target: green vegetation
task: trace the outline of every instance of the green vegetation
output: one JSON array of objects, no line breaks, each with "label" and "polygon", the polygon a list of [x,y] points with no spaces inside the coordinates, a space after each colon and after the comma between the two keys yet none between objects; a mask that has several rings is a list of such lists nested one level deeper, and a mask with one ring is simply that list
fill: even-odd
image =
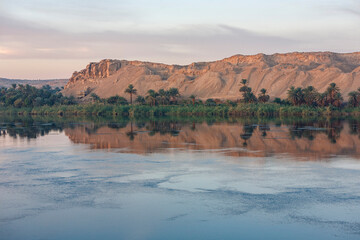
[{"label": "green vegetation", "polygon": [[100,116],[122,116],[138,118],[143,117],[168,116],[209,116],[232,117],[257,116],[258,117],[266,116],[270,117],[283,116],[323,116],[360,115],[360,107],[339,109],[335,107],[310,107],[304,105],[300,106],[282,105],[274,103],[254,103],[248,104],[244,103],[240,103],[233,106],[225,104],[218,104],[213,100],[207,100],[205,104],[191,105],[193,104],[183,105],[168,105],[164,106],[160,105],[156,106],[150,105],[122,105],[103,103],[82,104],[74,105],[62,105],[46,106],[23,108],[0,108],[1,113],[21,115],[50,115],[83,116],[87,115]]},{"label": "green vegetation", "polygon": [[314,106],[323,106],[321,107],[333,106],[339,108],[344,107],[343,98],[338,87],[337,87],[335,83],[331,83],[327,89],[324,93],[319,93],[314,87],[310,86],[304,89],[300,88],[291,87],[288,91],[288,100],[292,105],[297,106],[301,105]]},{"label": "green vegetation", "polygon": [[127,92],[130,96],[130,103],[132,106],[132,98],[133,94],[137,94],[137,91],[131,83],[125,91],[126,94]]},{"label": "green vegetation", "polygon": [[57,88],[53,89],[48,85],[44,86],[39,89],[35,87],[28,85],[20,85],[12,84],[12,88],[0,88],[0,107],[13,107],[17,108],[28,107],[35,107],[47,105],[47,106],[62,105],[71,105],[76,103],[74,97],[65,97],[60,93],[61,89]]},{"label": "green vegetation", "polygon": [[137,91],[132,84],[124,92],[130,95],[130,105],[125,98],[117,95],[104,99],[93,93],[90,96],[91,102],[79,104],[75,104],[75,99],[71,97],[65,97],[60,93],[60,89],[52,89],[48,86],[38,89],[29,86],[15,85],[10,89],[0,88],[0,113],[27,115],[71,115],[82,116],[86,115],[99,116],[124,116],[137,118],[141,117],[164,116],[217,116],[221,117],[266,116],[323,116],[360,115],[360,88],[356,91],[349,93],[349,102],[345,103],[337,85],[332,82],[324,93],[319,93],[314,87],[310,86],[306,88],[292,87],[288,90],[288,97],[285,99],[275,98],[273,102],[269,102],[270,98],[266,89],[261,89],[257,98],[248,85],[248,81],[243,78],[241,87],[239,90],[242,95],[242,99],[236,101],[213,99],[201,100],[192,95],[188,98],[181,97],[177,88],[163,89],[157,91],[149,89],[146,96],[137,95],[133,104],[133,96]]},{"label": "green vegetation", "polygon": [[259,101],[253,93],[251,88],[247,86],[248,82],[247,79],[242,79],[242,83],[243,85],[239,90],[242,94],[242,101],[246,103],[253,103]]}]

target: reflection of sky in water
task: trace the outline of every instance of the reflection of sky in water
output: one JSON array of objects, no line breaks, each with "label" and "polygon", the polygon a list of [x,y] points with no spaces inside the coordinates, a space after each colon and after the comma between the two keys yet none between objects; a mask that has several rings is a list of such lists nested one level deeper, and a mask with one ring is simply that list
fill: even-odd
[{"label": "reflection of sky in water", "polygon": [[359,239],[360,235],[360,162],[350,157],[340,157],[318,162],[296,161],[291,156],[253,157],[230,157],[216,151],[180,151],[173,149],[159,153],[144,155],[121,153],[111,150],[93,150],[84,144],[74,144],[62,133],[55,131],[48,135],[29,140],[13,139],[8,136],[0,138],[0,239],[242,239]]}]

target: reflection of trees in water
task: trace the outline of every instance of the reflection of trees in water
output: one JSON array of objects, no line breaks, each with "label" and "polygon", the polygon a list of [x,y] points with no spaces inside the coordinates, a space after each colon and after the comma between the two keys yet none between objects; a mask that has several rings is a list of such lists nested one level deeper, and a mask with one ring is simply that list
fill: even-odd
[{"label": "reflection of trees in water", "polygon": [[333,120],[328,119],[330,120],[312,121],[307,121],[295,122],[290,126],[289,131],[290,135],[292,139],[301,138],[305,138],[311,141],[314,140],[316,135],[321,133],[325,133],[330,141],[332,143],[336,143],[336,141],[340,138],[340,134],[343,128],[343,121],[339,119]]},{"label": "reflection of trees in water", "polygon": [[[109,122],[105,121],[101,122],[88,122],[86,121],[77,123],[73,122],[61,123],[58,118],[58,123],[38,122],[34,121],[31,117],[27,118],[10,118],[0,122],[0,136],[4,136],[7,135],[14,138],[20,137],[23,138],[35,138],[39,136],[43,136],[54,130],[62,131],[63,128],[74,129],[81,127],[89,135],[97,134],[99,129],[105,126],[111,129],[119,130],[127,127],[129,123],[129,120],[113,121]],[[133,128],[142,129],[148,129],[150,137],[158,133],[162,135],[169,134],[176,137],[179,133],[183,124],[178,121],[171,120],[167,121],[159,121],[153,120],[151,121],[142,121],[130,122],[130,130],[125,133],[129,138],[129,139],[133,141],[138,132]]]},{"label": "reflection of trees in water", "polygon": [[321,132],[321,130],[319,130],[319,126],[314,126],[314,123],[312,122],[294,122],[289,128],[289,132],[292,139],[298,139],[305,138],[311,141],[315,139],[315,137],[314,135]]},{"label": "reflection of trees in water", "polygon": [[112,122],[107,124],[108,127],[112,129],[120,129],[125,128],[128,124],[128,122],[127,121],[124,121],[120,122]]},{"label": "reflection of trees in water", "polygon": [[259,129],[261,132],[262,137],[266,137],[267,135],[267,131],[270,131],[270,126],[266,124],[262,123],[259,125]]},{"label": "reflection of trees in water", "polygon": [[130,127],[130,132],[129,130],[126,134],[129,138],[132,142],[133,141],[135,137],[137,134],[138,133],[134,132],[133,127],[133,123],[131,120]]},{"label": "reflection of trees in water", "polygon": [[214,125],[214,124],[216,121],[215,120],[211,118],[211,119],[206,120],[207,125],[210,126]]},{"label": "reflection of trees in water", "polygon": [[119,130],[125,128],[130,125],[130,130],[125,133],[129,138],[130,140],[134,140],[135,136],[137,135],[137,131],[144,128],[149,132],[149,136],[152,136],[158,133],[162,135],[169,134],[174,136],[178,135],[181,129],[182,124],[177,121],[159,121],[153,120],[148,122],[144,121],[129,121],[113,122],[104,124],[104,123],[91,124],[85,126],[85,130],[89,135],[97,133],[98,129],[105,126],[110,127],[108,128]]},{"label": "reflection of trees in water", "polygon": [[269,125],[264,123],[256,124],[245,123],[244,125],[243,123],[242,133],[240,134],[240,138],[244,140],[243,142],[243,146],[247,146],[248,143],[247,143],[249,139],[253,136],[254,132],[258,125],[258,131],[260,131],[262,137],[266,137],[267,135],[267,131],[270,131],[270,127]]},{"label": "reflection of trees in water", "polygon": [[117,130],[122,129],[126,127],[128,123],[128,121],[122,121],[118,122],[102,123],[97,123],[85,124],[87,123],[81,124],[85,126],[85,132],[90,135],[92,134],[96,134],[98,130],[99,129],[105,125],[111,129],[113,129]]},{"label": "reflection of trees in water", "polygon": [[94,134],[98,131],[97,130],[102,126],[96,125],[91,124],[87,126],[85,124],[85,132],[90,135],[93,134]]},{"label": "reflection of trees in water", "polygon": [[177,136],[180,132],[181,128],[181,124],[179,122],[175,121],[152,121],[147,124],[146,123],[146,128],[149,132],[150,130],[149,135],[152,136],[156,134],[156,133],[160,133],[160,135],[162,135],[169,134],[173,136]]},{"label": "reflection of trees in water", "polygon": [[1,137],[7,135],[13,138],[19,138],[34,139],[40,136],[44,136],[48,134],[53,130],[62,132],[60,131],[64,130],[62,126],[54,123],[42,123],[31,121],[15,121],[17,122],[9,123],[5,123],[1,124],[2,131],[1,129],[0,133]]},{"label": "reflection of trees in water", "polygon": [[327,124],[328,127],[326,128],[327,130],[328,139],[329,139],[331,143],[336,143],[336,141],[340,138],[340,134],[343,128],[343,122],[340,120],[335,120],[331,121],[328,121]]},{"label": "reflection of trees in water", "polygon": [[[109,121],[85,121],[81,122],[71,121],[63,122],[61,118],[49,123],[49,120],[35,120],[31,118],[19,118],[0,121],[0,136],[8,135],[14,138],[35,138],[39,136],[43,136],[54,130],[62,131],[63,127],[74,129],[81,127],[87,134],[91,135],[96,134],[100,128],[105,127],[123,132],[131,140],[135,139],[139,130],[147,130],[149,136],[153,136],[157,134],[164,135],[168,134],[172,136],[178,136],[183,126],[185,126],[189,129],[195,131],[197,123],[207,123],[208,128],[199,128],[196,134],[201,134],[201,131],[211,131],[216,120],[212,119],[205,119],[202,121],[194,121],[184,122],[180,120],[175,120],[171,119],[130,121],[125,119],[112,119]],[[344,127],[344,120],[340,119],[315,119],[311,120],[301,119],[274,119],[270,120],[258,119],[239,119],[243,126],[241,130],[240,137],[243,141],[243,145],[247,146],[249,139],[253,136],[256,131],[259,131],[259,135],[265,138],[270,130],[270,125],[277,127],[284,125],[289,126],[289,133],[292,139],[297,139],[304,138],[310,140],[314,140],[318,134],[326,134],[331,143],[336,143],[340,136],[340,134]],[[348,119],[350,130],[350,134],[360,136],[360,122],[356,119]],[[130,130],[125,127],[130,127]],[[128,130],[123,130],[125,128]]]},{"label": "reflection of trees in water", "polygon": [[358,136],[360,140],[360,123],[359,121],[354,119],[350,119],[349,122],[350,130],[350,134],[353,135],[358,135]]},{"label": "reflection of trees in water", "polygon": [[190,129],[193,131],[196,129],[196,123],[193,121]]},{"label": "reflection of trees in water", "polygon": [[276,119],[274,124],[276,128],[277,127],[281,127],[282,123],[281,119]]},{"label": "reflection of trees in water", "polygon": [[359,134],[359,124],[356,120],[352,119],[350,121],[349,119],[350,133],[351,135],[355,135]]},{"label": "reflection of trees in water", "polygon": [[251,137],[252,136],[254,131],[256,127],[257,126],[255,126],[251,124],[244,124],[243,127],[242,134],[241,132],[240,137],[244,140],[243,145],[243,146],[247,146],[247,142]]},{"label": "reflection of trees in water", "polygon": [[141,122],[137,122],[135,123],[137,128],[139,128],[140,129],[145,127],[146,126],[146,122],[142,121]]}]

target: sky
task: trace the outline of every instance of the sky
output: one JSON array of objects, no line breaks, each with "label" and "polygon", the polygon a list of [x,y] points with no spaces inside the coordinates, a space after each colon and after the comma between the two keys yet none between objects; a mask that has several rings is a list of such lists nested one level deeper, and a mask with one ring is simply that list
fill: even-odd
[{"label": "sky", "polygon": [[160,62],[170,64],[188,64],[198,61],[212,61],[238,54],[276,53],[314,51],[353,52],[360,51],[360,0],[187,0],[60,0],[0,0],[0,77],[23,79],[42,79],[69,78],[73,72],[83,69],[88,63],[105,59],[122,59]]}]

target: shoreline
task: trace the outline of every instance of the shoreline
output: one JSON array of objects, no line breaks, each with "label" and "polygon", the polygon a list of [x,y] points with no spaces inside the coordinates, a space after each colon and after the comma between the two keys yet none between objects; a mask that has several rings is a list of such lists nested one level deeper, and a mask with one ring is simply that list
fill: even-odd
[{"label": "shoreline", "polygon": [[20,115],[29,116],[33,115],[48,116],[114,116],[135,118],[142,117],[157,117],[166,116],[191,117],[195,116],[204,117],[210,116],[221,117],[285,117],[289,116],[304,117],[337,116],[360,116],[360,107],[350,107],[342,109],[330,106],[326,107],[311,107],[303,105],[299,106],[280,105],[273,103],[266,103],[262,104],[256,103],[252,104],[247,103],[243,103],[236,106],[231,106],[223,104],[215,106],[193,105],[161,105],[157,106],[139,105],[121,105],[99,104],[65,105],[51,106],[45,106],[29,108],[0,107],[0,115]]}]

